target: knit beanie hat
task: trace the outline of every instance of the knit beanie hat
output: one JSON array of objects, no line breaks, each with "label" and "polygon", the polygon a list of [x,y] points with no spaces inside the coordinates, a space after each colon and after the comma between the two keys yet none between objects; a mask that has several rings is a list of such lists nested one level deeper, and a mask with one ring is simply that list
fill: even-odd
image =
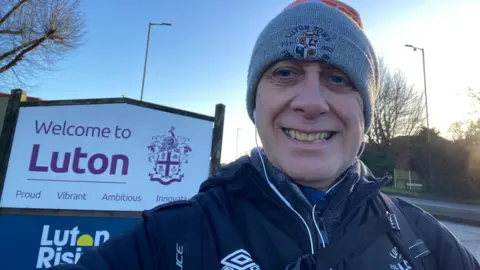
[{"label": "knit beanie hat", "polygon": [[374,104],[380,84],[378,61],[372,46],[365,34],[360,16],[353,8],[339,1],[331,0],[296,0],[269,22],[258,37],[251,57],[248,75],[246,104],[249,117],[254,121],[253,112],[255,108],[255,97],[258,83],[266,69],[277,62],[283,60],[291,59],[321,61],[331,64],[344,72],[350,79],[358,90],[363,101],[364,107],[365,133],[369,130],[372,121]]}]

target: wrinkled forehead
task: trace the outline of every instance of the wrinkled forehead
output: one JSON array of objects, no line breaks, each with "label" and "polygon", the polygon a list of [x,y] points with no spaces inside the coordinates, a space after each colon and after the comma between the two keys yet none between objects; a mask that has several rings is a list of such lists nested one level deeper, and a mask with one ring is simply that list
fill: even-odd
[{"label": "wrinkled forehead", "polygon": [[303,3],[322,3],[332,7],[336,8],[345,14],[349,17],[354,21],[363,29],[363,24],[360,16],[358,12],[352,7],[340,1],[334,0],[296,0],[285,8],[282,12]]}]

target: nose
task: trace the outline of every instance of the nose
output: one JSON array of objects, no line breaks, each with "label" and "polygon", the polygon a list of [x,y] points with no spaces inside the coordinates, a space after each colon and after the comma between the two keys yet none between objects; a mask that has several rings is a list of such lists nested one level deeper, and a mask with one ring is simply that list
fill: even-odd
[{"label": "nose", "polygon": [[302,84],[298,86],[302,88],[290,103],[291,108],[297,113],[304,117],[308,119],[313,119],[329,111],[330,110],[329,105],[327,101],[328,90],[325,86],[320,83],[320,75],[316,72],[307,74]]}]

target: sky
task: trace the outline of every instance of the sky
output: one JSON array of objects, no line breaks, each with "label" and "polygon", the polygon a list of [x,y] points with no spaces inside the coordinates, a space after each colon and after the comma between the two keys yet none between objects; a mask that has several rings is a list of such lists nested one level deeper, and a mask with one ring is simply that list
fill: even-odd
[{"label": "sky", "polygon": [[[172,27],[158,26],[151,29],[150,43],[144,94],[145,101],[213,116],[216,104],[223,103],[226,109],[222,154],[222,160],[227,163],[255,146],[254,126],[247,116],[245,101],[247,70],[252,49],[258,35],[269,21],[291,2],[290,0],[253,0],[231,1],[209,0],[200,1],[186,0],[138,0],[134,1],[118,0],[85,0],[82,6],[86,27],[86,34],[81,47],[70,53],[56,66],[56,70],[30,82],[35,86],[25,90],[29,95],[49,99],[105,98],[125,96],[136,99],[140,99],[148,27],[148,23],[171,23]],[[480,90],[480,43],[479,28],[480,0],[388,0],[346,0],[345,2],[357,9],[363,20],[365,31],[379,56],[384,56],[387,64],[393,69],[400,69],[419,92],[423,90],[422,54],[403,45],[410,44],[425,49],[427,88],[431,127],[437,128],[443,136],[448,136],[448,128],[455,120],[464,120],[470,116],[466,92],[469,86]]]}]

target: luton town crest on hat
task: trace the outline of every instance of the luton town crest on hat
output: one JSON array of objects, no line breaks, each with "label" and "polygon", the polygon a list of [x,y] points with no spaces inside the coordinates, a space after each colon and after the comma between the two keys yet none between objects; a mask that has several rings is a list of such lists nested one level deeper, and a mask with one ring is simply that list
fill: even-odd
[{"label": "luton town crest on hat", "polygon": [[149,162],[153,164],[152,171],[149,173],[150,181],[156,181],[163,185],[168,185],[174,182],[181,182],[184,177],[183,165],[188,163],[188,153],[192,151],[192,149],[189,144],[190,139],[175,135],[175,127],[171,127],[168,133],[158,136],[154,136],[152,143],[148,146],[149,154]]},{"label": "luton town crest on hat", "polygon": [[319,42],[315,32],[311,31],[308,31],[303,33],[303,34],[296,38],[296,42],[295,53],[301,57],[307,59],[312,59],[316,57],[318,52],[318,48],[317,47]]}]

